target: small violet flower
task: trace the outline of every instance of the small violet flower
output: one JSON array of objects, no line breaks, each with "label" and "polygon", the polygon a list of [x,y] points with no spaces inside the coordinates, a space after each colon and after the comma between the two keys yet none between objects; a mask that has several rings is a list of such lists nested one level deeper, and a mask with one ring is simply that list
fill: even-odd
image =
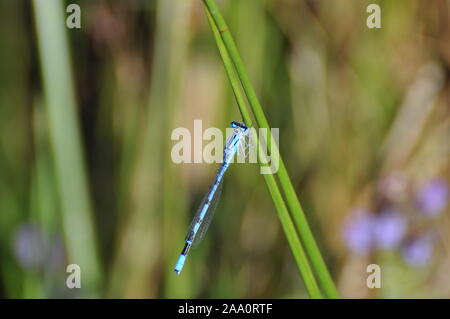
[{"label": "small violet flower", "polygon": [[13,246],[13,250],[17,260],[21,266],[27,269],[37,268],[43,265],[45,262],[46,257],[45,254],[47,247],[47,243],[41,230],[37,225],[29,224],[24,224],[17,230],[14,236]]},{"label": "small violet flower", "polygon": [[447,204],[449,200],[449,187],[446,181],[439,179],[434,179],[425,184],[419,191],[417,197],[417,201],[420,208],[428,217],[435,217],[439,215],[443,210]]},{"label": "small violet flower", "polygon": [[407,224],[405,218],[399,213],[393,210],[388,209],[384,211],[378,216],[374,225],[374,239],[377,246],[381,249],[394,249],[399,245],[405,234],[407,229]]},{"label": "small violet flower", "polygon": [[402,254],[405,261],[408,265],[417,267],[424,266],[428,263],[432,256],[433,248],[431,237],[426,235],[426,236],[417,237],[412,240],[405,245],[402,250]]},{"label": "small violet flower", "polygon": [[362,255],[366,255],[372,251],[373,247],[373,234],[374,218],[372,214],[368,212],[364,211],[359,211],[353,218],[348,220],[344,226],[343,233],[343,238],[349,250],[357,254]]}]

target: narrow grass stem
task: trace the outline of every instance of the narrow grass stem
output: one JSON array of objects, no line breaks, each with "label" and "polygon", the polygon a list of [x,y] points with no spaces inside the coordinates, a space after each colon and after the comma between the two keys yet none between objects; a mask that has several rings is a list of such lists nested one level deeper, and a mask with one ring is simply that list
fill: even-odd
[{"label": "narrow grass stem", "polygon": [[[277,145],[272,145],[272,156],[278,156],[280,165],[277,175],[297,230],[302,240],[313,267],[326,296],[329,298],[338,298],[338,293],[334,283],[325,263],[311,231],[291,181],[288,174],[284,163],[279,153]],[[257,123],[260,128],[266,128],[268,131],[268,141],[272,140],[269,125],[255,91],[252,86],[236,46],[227,25],[220,12],[214,0],[204,0],[205,5],[214,22],[220,36],[235,70],[246,95]],[[246,113],[242,111],[243,106],[241,109],[241,114]]]},{"label": "narrow grass stem", "polygon": [[[264,174],[265,181],[273,200],[285,234],[297,265],[299,271],[303,279],[308,292],[311,298],[317,299],[322,297],[321,293],[301,243],[290,216],[275,179],[272,174]],[[252,120],[247,108],[245,100],[239,80],[235,71],[231,60],[214,21],[208,11],[206,11],[222,60],[240,111],[246,125],[252,126]],[[261,148],[260,142],[258,140],[258,147]],[[264,154],[261,150],[257,154]]]}]

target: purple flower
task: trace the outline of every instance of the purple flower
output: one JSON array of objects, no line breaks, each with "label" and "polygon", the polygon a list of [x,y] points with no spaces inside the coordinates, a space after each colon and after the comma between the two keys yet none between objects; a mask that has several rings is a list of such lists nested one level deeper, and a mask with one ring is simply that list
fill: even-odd
[{"label": "purple flower", "polygon": [[15,255],[17,260],[22,267],[27,269],[36,268],[41,266],[45,263],[46,257],[47,243],[40,228],[36,225],[30,224],[25,224],[20,227],[16,232],[14,237],[13,246]]},{"label": "purple flower", "polygon": [[359,211],[353,218],[348,220],[344,226],[343,233],[343,237],[346,244],[349,250],[360,255],[365,255],[371,252],[373,245],[373,236],[374,218],[372,214],[368,212],[364,211]]},{"label": "purple flower", "polygon": [[386,197],[392,201],[397,201],[405,197],[407,189],[408,181],[404,174],[401,172],[397,171],[392,173],[382,178],[378,184],[378,191]]},{"label": "purple flower", "polygon": [[420,190],[417,196],[418,205],[427,216],[431,217],[435,217],[439,215],[448,203],[449,199],[449,187],[446,181],[439,179],[434,179],[425,184]]},{"label": "purple flower", "polygon": [[378,217],[374,226],[374,233],[375,241],[378,247],[382,249],[392,249],[396,247],[401,241],[406,231],[407,227],[406,221],[402,215],[394,210],[389,209],[382,212]]},{"label": "purple flower", "polygon": [[409,242],[403,247],[402,252],[403,257],[406,263],[411,266],[425,266],[431,258],[433,250],[432,241],[429,235],[419,237],[415,238]]}]

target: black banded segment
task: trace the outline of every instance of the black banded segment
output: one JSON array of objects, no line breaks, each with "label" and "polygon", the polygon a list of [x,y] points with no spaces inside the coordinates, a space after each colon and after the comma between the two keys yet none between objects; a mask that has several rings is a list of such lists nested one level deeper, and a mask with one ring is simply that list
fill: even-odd
[{"label": "black banded segment", "polygon": [[187,243],[186,243],[181,253],[181,254],[186,256],[188,253],[191,246],[191,244]]}]

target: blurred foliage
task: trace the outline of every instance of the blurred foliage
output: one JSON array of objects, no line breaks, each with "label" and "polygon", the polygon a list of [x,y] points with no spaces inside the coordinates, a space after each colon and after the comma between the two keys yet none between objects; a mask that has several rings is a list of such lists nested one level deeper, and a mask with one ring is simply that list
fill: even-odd
[{"label": "blurred foliage", "polygon": [[[62,24],[63,36],[52,38],[54,49],[44,45],[32,0],[0,1],[0,297],[70,297],[169,298],[214,297],[218,298],[307,297],[257,165],[235,164],[227,174],[216,217],[202,245],[191,255],[181,276],[176,276],[172,270],[190,220],[210,182],[217,165],[197,164],[174,164],[170,159],[172,129],[179,127],[193,128],[194,119],[203,119],[203,127],[227,127],[230,121],[240,118],[200,0],[121,1],[81,0],[82,28],[69,30]],[[450,117],[450,4],[447,0],[419,1],[380,1],[218,0],[272,126],[280,128],[280,149],[314,233],[340,291],[344,297],[450,297],[450,221],[448,204],[431,217],[422,217],[425,207],[415,205],[423,187],[436,178],[448,184],[450,173],[449,157]],[[375,216],[391,205],[409,222],[401,246],[427,231],[433,232],[433,251],[422,266],[407,264],[400,248],[371,250],[363,254],[353,251],[343,236],[344,227],[361,209]],[[82,289],[70,289],[66,287],[66,265],[92,259],[97,250],[100,273],[95,284],[82,277]],[[383,270],[382,289],[366,289],[367,264],[378,263]],[[382,7],[382,29],[368,29],[366,6],[374,1]],[[79,156],[58,157],[57,136],[75,150],[79,133]],[[70,109],[73,103],[75,128],[53,112]],[[51,65],[42,64],[42,52],[53,51],[57,58],[61,53],[70,63],[47,57]],[[72,241],[84,237],[91,223],[94,239],[79,246]],[[70,193],[70,184],[83,185],[81,174],[87,177],[80,196]],[[61,74],[62,83],[44,80],[51,69]],[[58,1],[62,18],[70,1],[47,0],[52,7]],[[81,182],[61,178],[61,168]],[[72,209],[82,203],[87,209],[72,215]],[[57,88],[73,89],[73,97]],[[72,79],[64,70],[71,65]],[[55,103],[49,92],[60,95]],[[68,53],[58,50],[67,45]],[[55,131],[55,122],[62,131]]]}]

